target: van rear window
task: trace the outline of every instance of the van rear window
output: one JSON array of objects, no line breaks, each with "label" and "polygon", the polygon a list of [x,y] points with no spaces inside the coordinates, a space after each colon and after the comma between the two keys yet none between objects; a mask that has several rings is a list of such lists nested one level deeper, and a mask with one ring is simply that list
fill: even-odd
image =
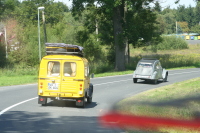
[{"label": "van rear window", "polygon": [[60,63],[59,62],[51,61],[49,62],[48,63],[48,67],[47,72],[48,70],[47,74],[48,72],[48,76],[59,76],[60,74]]},{"label": "van rear window", "polygon": [[69,76],[73,77],[76,76],[76,63],[74,62],[65,62],[64,65],[64,76]]}]

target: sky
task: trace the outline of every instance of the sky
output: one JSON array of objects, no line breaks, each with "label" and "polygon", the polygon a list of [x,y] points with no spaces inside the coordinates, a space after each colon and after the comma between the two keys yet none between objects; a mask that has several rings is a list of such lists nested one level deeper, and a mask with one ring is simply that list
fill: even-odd
[{"label": "sky", "polygon": [[[190,4],[191,6],[194,7],[196,6],[196,2],[195,4],[194,0],[180,0],[178,4],[173,4],[175,3],[173,2],[177,0],[158,0],[160,3],[161,1],[161,5],[164,9],[165,8],[168,6],[173,9],[174,8],[176,8],[180,5],[185,5],[185,7],[189,7]],[[54,0],[55,2],[59,2],[57,1],[65,3],[68,7],[71,7],[72,0]]]}]

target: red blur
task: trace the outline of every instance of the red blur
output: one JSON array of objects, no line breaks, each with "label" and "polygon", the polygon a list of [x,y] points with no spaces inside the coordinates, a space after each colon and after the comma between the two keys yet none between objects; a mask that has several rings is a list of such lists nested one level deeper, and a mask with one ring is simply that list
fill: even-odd
[{"label": "red blur", "polygon": [[122,114],[115,112],[110,112],[104,115],[99,118],[100,122],[103,126],[110,127],[128,128],[132,127],[133,128],[137,128],[145,130],[148,129],[154,129],[154,130],[158,129],[162,127],[172,127],[170,128],[177,127],[181,127],[194,129],[196,130],[200,128],[200,119],[186,120],[182,120],[166,118],[161,118],[144,116],[128,115]]}]

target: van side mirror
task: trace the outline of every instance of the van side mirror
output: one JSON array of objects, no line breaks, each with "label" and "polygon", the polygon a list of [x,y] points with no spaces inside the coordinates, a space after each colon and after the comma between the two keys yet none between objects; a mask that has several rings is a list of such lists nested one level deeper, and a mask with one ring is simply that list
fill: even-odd
[{"label": "van side mirror", "polygon": [[94,78],[94,73],[92,73],[91,76],[91,78]]}]

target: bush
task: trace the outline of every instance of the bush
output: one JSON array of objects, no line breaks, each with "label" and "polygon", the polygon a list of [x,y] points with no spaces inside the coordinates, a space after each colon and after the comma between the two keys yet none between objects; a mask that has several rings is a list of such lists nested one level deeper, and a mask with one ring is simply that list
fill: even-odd
[{"label": "bush", "polygon": [[[200,67],[200,57],[199,59],[200,54],[194,53],[192,54],[184,54],[186,55],[180,54],[159,54],[143,55],[137,55],[131,58],[131,63],[132,61],[131,65],[132,67],[134,66],[133,70],[134,68],[135,70],[135,67],[140,59],[145,58],[154,58],[159,59],[161,63],[163,68],[167,68],[167,69],[171,68],[182,67],[192,66],[196,67]],[[128,67],[130,69],[131,69],[129,65]]]},{"label": "bush", "polygon": [[162,36],[163,40],[163,41],[156,46],[157,50],[175,50],[179,49],[177,50],[184,49],[188,49],[188,45],[186,41],[183,39],[177,36]]}]

